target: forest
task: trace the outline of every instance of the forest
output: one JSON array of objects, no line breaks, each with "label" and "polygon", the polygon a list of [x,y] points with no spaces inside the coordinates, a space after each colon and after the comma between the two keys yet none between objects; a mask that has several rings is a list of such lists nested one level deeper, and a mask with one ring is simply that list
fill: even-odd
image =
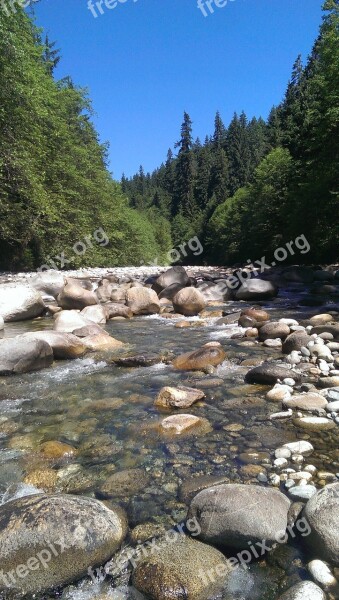
[{"label": "forest", "polygon": [[166,161],[152,173],[145,173],[143,167],[132,177],[116,182],[108,168],[108,145],[100,141],[92,120],[93,112],[88,91],[77,86],[71,77],[56,80],[55,69],[60,59],[59,49],[36,26],[32,17],[20,9],[13,13],[0,11],[0,269],[35,269],[63,252],[68,255],[73,245],[102,228],[110,242],[106,244],[90,244],[83,255],[77,254],[68,259],[67,267],[137,265],[151,261],[166,262],[169,249],[197,236],[205,250],[199,262],[231,265],[248,259],[249,249],[252,257],[269,256],[279,244],[301,235],[306,235],[311,247],[306,260],[326,263],[338,259],[338,193],[337,189],[339,56],[338,43],[338,0],[326,0],[323,22],[306,65],[297,57],[282,103],[273,107],[266,121],[260,117],[248,118],[244,112],[235,113],[227,127],[218,111],[215,117],[214,132],[202,141],[193,137],[193,125],[189,114],[185,111],[179,140],[167,155]]}]

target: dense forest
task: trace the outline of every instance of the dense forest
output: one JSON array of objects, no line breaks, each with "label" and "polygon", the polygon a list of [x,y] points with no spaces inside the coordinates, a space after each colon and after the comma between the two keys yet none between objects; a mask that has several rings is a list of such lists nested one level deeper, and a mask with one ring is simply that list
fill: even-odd
[{"label": "dense forest", "polygon": [[[306,65],[297,58],[283,102],[272,109],[267,121],[260,118],[248,119],[244,113],[236,114],[226,128],[218,111],[215,118],[214,132],[202,142],[193,138],[191,117],[185,112],[180,138],[173,151],[169,150],[166,161],[150,175],[141,168],[135,176],[115,182],[108,169],[108,146],[101,143],[93,124],[91,103],[86,90],[76,86],[70,77],[57,81],[54,70],[60,59],[59,52],[35,25],[33,18],[20,9],[15,12],[0,10],[0,269],[30,269],[54,263],[58,267],[136,265],[157,259],[159,263],[164,262],[170,248],[197,235],[204,246],[204,255],[198,259],[214,264],[229,264],[270,254],[279,244],[305,234],[312,248],[306,260],[327,262],[338,258],[338,198],[337,194],[339,57],[338,52],[338,0],[326,0],[324,7],[324,17],[320,32]],[[97,243],[92,234],[101,228],[105,233],[105,244]],[[75,253],[74,246],[79,242],[84,251]]]},{"label": "dense forest", "polygon": [[[54,78],[54,71],[60,57],[55,45],[45,38],[26,13],[18,8],[16,12],[0,10],[0,269],[38,268],[42,265],[61,267],[129,265],[149,261],[157,257],[162,260],[171,246],[170,224],[155,209],[135,210],[131,208],[118,183],[113,180],[107,168],[107,146],[100,143],[91,120],[91,104],[86,91],[76,86],[70,77],[57,82]],[[106,234],[94,235],[101,228]]]},{"label": "dense forest", "polygon": [[122,177],[122,190],[127,194],[133,207],[143,211],[153,207],[171,222],[173,242],[177,244],[197,234],[204,246],[204,259],[213,264],[229,264],[272,254],[276,248],[300,235],[306,235],[312,249],[303,260],[327,262],[338,258],[339,229],[338,224],[339,104],[338,99],[339,87],[338,0],[327,0],[324,5],[324,17],[320,32],[307,63],[303,66],[300,55],[296,60],[282,103],[272,109],[266,122],[261,118],[248,119],[244,112],[234,115],[228,127],[224,125],[220,113],[216,113],[213,136],[207,136],[203,143],[192,136],[192,124],[189,114],[185,113],[176,157],[169,149],[166,162],[151,174],[145,174],[143,168],[132,178]]}]

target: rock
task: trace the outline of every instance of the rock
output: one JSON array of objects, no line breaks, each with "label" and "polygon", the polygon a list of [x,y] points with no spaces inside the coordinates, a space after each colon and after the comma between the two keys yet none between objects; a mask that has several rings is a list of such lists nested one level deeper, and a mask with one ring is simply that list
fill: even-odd
[{"label": "rock", "polygon": [[188,519],[195,518],[198,522],[201,528],[200,538],[209,543],[237,549],[248,548],[249,541],[253,543],[264,540],[268,543],[276,542],[279,535],[284,535],[287,527],[287,516],[290,504],[289,500],[279,490],[252,485],[229,484],[216,486],[202,491],[192,500],[188,514]]},{"label": "rock", "polygon": [[53,331],[44,330],[46,331],[32,332],[23,335],[22,337],[33,339],[41,340],[47,343],[52,348],[55,359],[67,360],[68,359],[76,359],[81,357],[86,353],[87,349],[82,340],[81,340],[73,334]]},{"label": "rock", "polygon": [[110,336],[105,332],[102,333],[82,338],[82,342],[86,347],[90,351],[101,352],[105,352],[114,351],[124,346],[124,343]]},{"label": "rock", "polygon": [[105,312],[106,310],[106,315],[107,319],[111,319],[117,317],[121,317],[129,319],[133,317],[133,313],[131,309],[128,307],[122,304],[110,302],[109,302],[104,305]]},{"label": "rock", "polygon": [[185,287],[181,284],[179,283],[175,283],[167,287],[162,291],[159,294],[159,299],[167,299],[168,302],[172,301],[172,300],[177,293]]},{"label": "rock", "polygon": [[334,318],[332,315],[328,314],[324,313],[326,314],[321,314],[315,315],[309,319],[310,323],[314,326],[323,325],[333,322]]},{"label": "rock", "polygon": [[339,385],[339,376],[335,375],[337,376],[321,377],[318,379],[317,384],[320,388],[325,388],[338,387]]},{"label": "rock", "polygon": [[64,276],[62,273],[55,270],[48,270],[50,271],[41,272],[32,278],[30,280],[30,286],[39,292],[56,299],[62,290],[64,286]]},{"label": "rock", "polygon": [[264,280],[258,279],[250,279],[247,281],[245,281],[235,293],[236,300],[263,300],[276,297],[278,294],[278,289],[272,282]]},{"label": "rock", "polygon": [[278,598],[278,600],[326,600],[326,597],[323,591],[315,583],[308,581],[304,581],[297,584],[288,589],[285,593]]},{"label": "rock", "polygon": [[186,353],[175,358],[172,363],[175,369],[182,370],[201,370],[209,366],[216,366],[222,363],[226,359],[226,354],[219,343],[211,343],[203,346],[199,349],[195,351]]},{"label": "rock", "polygon": [[323,589],[327,590],[331,590],[331,588],[337,588],[336,591],[339,592],[339,586],[338,582],[332,573],[328,565],[324,562],[320,560],[311,560],[307,566],[309,571],[316,583],[318,583]]},{"label": "rock", "polygon": [[74,329],[73,334],[80,338],[84,338],[96,336],[109,336],[108,332],[102,327],[99,325],[93,322],[88,320],[88,324],[78,328]]},{"label": "rock", "polygon": [[81,310],[88,306],[95,305],[99,302],[94,292],[88,290],[81,286],[77,281],[65,279],[65,285],[63,289],[58,296],[57,299],[59,306],[65,310]]},{"label": "rock", "polygon": [[126,527],[117,513],[107,508],[100,502],[91,498],[66,495],[53,495],[49,496],[42,494],[17,499],[0,506],[0,558],[1,568],[5,574],[12,571],[15,583],[10,580],[8,588],[3,578],[0,582],[0,586],[6,594],[9,590],[17,594],[27,594],[31,597],[35,594],[77,580],[86,575],[89,567],[104,564],[118,550],[127,532]]},{"label": "rock", "polygon": [[311,528],[311,534],[304,539],[310,549],[314,552],[317,557],[325,559],[339,567],[339,529],[337,525],[339,508],[339,482],[326,486],[315,494],[306,505],[304,515]]},{"label": "rock", "polygon": [[104,307],[100,305],[96,305],[92,306],[86,306],[81,312],[81,313],[85,318],[90,320],[97,324],[106,324],[107,315],[106,311]]},{"label": "rock", "polygon": [[280,349],[282,345],[282,341],[280,338],[274,339],[269,339],[271,338],[264,340],[263,344],[265,347],[274,348],[278,348]]},{"label": "rock", "polygon": [[47,342],[37,339],[28,339],[22,335],[15,338],[11,338],[0,341],[0,375],[7,375],[23,373],[40,370],[49,367],[53,361],[53,350]]},{"label": "rock", "polygon": [[268,339],[274,339],[279,338],[282,340],[288,336],[290,332],[290,328],[286,324],[279,322],[268,322],[261,327],[259,333],[259,340],[264,341]]},{"label": "rock", "polygon": [[192,477],[187,480],[183,481],[180,487],[179,492],[179,497],[181,502],[188,504],[198,492],[210,487],[222,484],[229,483],[229,478],[224,475],[216,476],[206,475],[202,475],[204,476]]},{"label": "rock", "polygon": [[333,362],[333,358],[330,349],[324,344],[316,344],[310,348],[310,351],[312,356],[316,356],[318,359],[322,359],[329,363]]},{"label": "rock", "polygon": [[299,485],[289,488],[288,492],[291,497],[293,501],[307,501],[315,495],[317,491],[317,488],[313,485],[305,484],[307,485]]},{"label": "rock", "polygon": [[28,286],[20,284],[0,284],[0,314],[5,322],[21,321],[24,320],[33,319],[41,315],[44,311],[46,307],[39,292]]},{"label": "rock", "polygon": [[290,334],[285,340],[283,344],[282,350],[284,354],[289,354],[294,351],[300,351],[302,347],[307,347],[307,344],[311,341],[311,337],[304,331],[297,331]]},{"label": "rock", "polygon": [[201,399],[205,398],[205,393],[198,389],[181,386],[176,388],[172,387],[165,387],[161,389],[155,401],[155,406],[167,408],[187,408],[191,406],[196,402]]},{"label": "rock", "polygon": [[311,392],[307,392],[309,393],[295,395],[289,398],[290,399],[283,400],[283,404],[287,407],[297,409],[311,411],[324,408],[328,405],[325,397],[317,393]]},{"label": "rock", "polygon": [[201,293],[203,297],[206,302],[212,301],[225,302],[232,299],[232,291],[228,285],[227,279],[217,283],[209,282],[203,282],[198,284],[197,288]]},{"label": "rock", "polygon": [[241,312],[241,316],[247,316],[257,322],[262,323],[260,322],[265,322],[269,320],[269,314],[265,311],[260,309],[252,308],[246,308],[248,309],[243,309]]},{"label": "rock", "polygon": [[[339,323],[332,324],[334,325],[329,324],[320,326],[316,326],[312,328],[311,333],[311,335],[316,334],[318,335],[322,333],[330,333],[333,335],[333,339],[337,341],[338,339],[339,341]],[[1,312],[1,305],[0,307],[0,314]]]},{"label": "rock", "polygon": [[290,369],[278,364],[274,362],[264,362],[263,364],[253,368],[246,374],[245,379],[246,383],[274,384],[279,380],[282,381],[287,377],[292,376],[296,381],[300,381],[300,375],[294,371]]},{"label": "rock", "polygon": [[160,312],[160,305],[158,297],[155,291],[148,288],[140,287],[135,287],[127,290],[126,297],[128,307],[132,310],[133,314],[138,315],[143,315],[156,314]]},{"label": "rock", "polygon": [[267,400],[275,402],[281,402],[290,398],[293,391],[293,390],[294,389],[287,385],[281,384],[275,384],[275,385],[266,395]]},{"label": "rock", "polygon": [[179,414],[177,415],[169,416],[162,420],[160,425],[160,429],[165,433],[170,433],[175,435],[179,435],[186,432],[198,427],[204,426],[205,422],[206,421],[194,415],[186,414]]},{"label": "rock", "polygon": [[55,490],[58,478],[57,473],[55,470],[47,468],[33,470],[25,476],[24,481],[27,485],[31,485],[46,492],[54,492]]},{"label": "rock", "polygon": [[114,359],[114,364],[127,368],[136,367],[149,367],[158,364],[162,361],[164,357],[160,355],[156,354],[144,354],[140,355],[135,355],[127,357],[122,357]]},{"label": "rock", "polygon": [[311,443],[307,441],[299,440],[301,441],[287,443],[282,447],[286,448],[291,451],[292,454],[296,454],[304,456],[308,456],[311,455],[314,450],[314,449]]},{"label": "rock", "polygon": [[[100,302],[105,303],[110,301],[113,288],[116,288],[116,286],[106,278],[103,278],[103,279],[99,281],[97,290],[96,291],[96,295],[99,301]],[[126,294],[124,289],[122,295],[122,300],[124,303],[125,299]]]},{"label": "rock", "polygon": [[297,283],[312,283],[314,280],[314,272],[311,267],[295,266],[290,266],[285,269],[283,273],[283,279],[290,282]]},{"label": "rock", "polygon": [[[176,542],[162,538],[157,541],[157,548],[141,559],[133,573],[132,580],[133,586],[140,592],[153,600],[207,600],[223,587],[232,570],[231,566],[221,552],[196,540],[183,535],[176,534]],[[212,578],[207,577],[208,573],[212,573]]]},{"label": "rock", "polygon": [[55,331],[67,333],[73,333],[74,331],[86,326],[91,325],[91,321],[87,319],[81,314],[75,310],[64,310],[54,315],[54,323],[53,328]]},{"label": "rock", "polygon": [[299,417],[292,420],[295,426],[311,431],[328,430],[335,428],[335,423],[331,420],[327,418],[323,417]]},{"label": "rock", "polygon": [[150,481],[150,475],[146,473],[144,469],[129,469],[117,472],[107,478],[107,479],[100,489],[100,495],[105,498],[118,498],[127,496],[127,497],[135,495],[143,491]]},{"label": "rock", "polygon": [[159,292],[170,286],[174,284],[179,284],[184,287],[190,285],[190,281],[188,276],[185,270],[182,266],[174,266],[169,269],[160,275],[156,280],[153,285],[156,292]]},{"label": "rock", "polygon": [[339,401],[337,400],[338,401],[334,401],[327,404],[326,409],[329,412],[339,412]]},{"label": "rock", "polygon": [[57,459],[72,458],[77,455],[77,451],[74,447],[64,443],[57,441],[47,441],[40,445],[39,450],[42,455],[47,459]]},{"label": "rock", "polygon": [[177,313],[182,314],[186,316],[194,316],[198,314],[207,307],[207,303],[202,293],[198,289],[191,287],[188,288],[184,288],[175,295],[173,299],[173,305],[174,309]]},{"label": "rock", "polygon": [[3,317],[0,314],[0,331],[3,331],[4,329],[5,324],[4,321]]}]

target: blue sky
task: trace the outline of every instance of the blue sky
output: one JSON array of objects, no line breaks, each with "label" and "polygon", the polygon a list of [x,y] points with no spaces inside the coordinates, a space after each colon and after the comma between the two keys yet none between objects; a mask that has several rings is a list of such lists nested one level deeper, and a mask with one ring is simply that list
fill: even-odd
[{"label": "blue sky", "polygon": [[262,116],[266,118],[271,106],[278,103],[283,96],[293,63],[299,52],[305,59],[310,51],[321,21],[321,0],[229,0],[226,6],[205,17],[197,6],[197,0],[131,0],[119,1],[114,10],[103,6],[104,14],[94,17],[87,6],[87,0],[41,0],[35,7],[37,24],[45,29],[61,50],[62,60],[55,75],[59,78],[69,74],[77,84],[88,87],[96,114],[95,123],[102,141],[109,141],[111,168],[115,177],[120,178],[122,171],[131,176],[142,163],[146,171],[154,169],[166,158],[167,151],[178,138],[184,109],[193,119],[194,137],[212,133],[215,112],[219,109],[226,125],[235,111],[245,110],[248,116]]}]

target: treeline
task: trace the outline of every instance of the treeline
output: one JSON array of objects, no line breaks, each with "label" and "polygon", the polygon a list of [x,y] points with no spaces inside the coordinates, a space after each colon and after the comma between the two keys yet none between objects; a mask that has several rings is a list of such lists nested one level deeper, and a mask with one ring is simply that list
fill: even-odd
[{"label": "treeline", "polygon": [[[48,39],[42,39],[42,34],[27,15],[17,7],[16,14],[4,8],[0,11],[0,269],[29,269],[54,263],[58,268],[65,256],[68,268],[82,265],[97,266],[127,265],[150,261],[157,257],[161,261],[171,247],[170,226],[157,208],[150,207],[140,210],[131,208],[118,183],[114,182],[107,168],[107,146],[100,143],[91,119],[92,109],[86,90],[78,88],[69,77],[57,82],[52,75],[59,60],[59,53]],[[97,243],[94,235],[101,227],[110,241],[104,244]],[[72,249],[81,247],[87,251],[75,253]],[[84,244],[85,237],[91,241]]]},{"label": "treeline", "polygon": [[176,157],[169,149],[166,162],[151,174],[145,174],[143,167],[132,179],[122,178],[122,189],[128,195],[131,205],[140,210],[149,210],[152,206],[171,222],[173,238],[175,245],[197,234],[205,249],[205,259],[212,264],[229,264],[272,254],[281,244],[304,234],[311,245],[311,250],[302,260],[328,262],[338,258],[339,227],[338,192],[339,133],[338,128],[339,110],[338,93],[339,87],[338,0],[327,0],[324,5],[324,16],[320,32],[306,65],[302,64],[300,57],[296,60],[284,99],[279,106],[273,107],[267,120],[253,118],[249,121],[244,113],[235,114],[229,126],[225,126],[219,113],[216,114],[213,135],[202,141],[193,139],[191,118],[185,113]]}]

